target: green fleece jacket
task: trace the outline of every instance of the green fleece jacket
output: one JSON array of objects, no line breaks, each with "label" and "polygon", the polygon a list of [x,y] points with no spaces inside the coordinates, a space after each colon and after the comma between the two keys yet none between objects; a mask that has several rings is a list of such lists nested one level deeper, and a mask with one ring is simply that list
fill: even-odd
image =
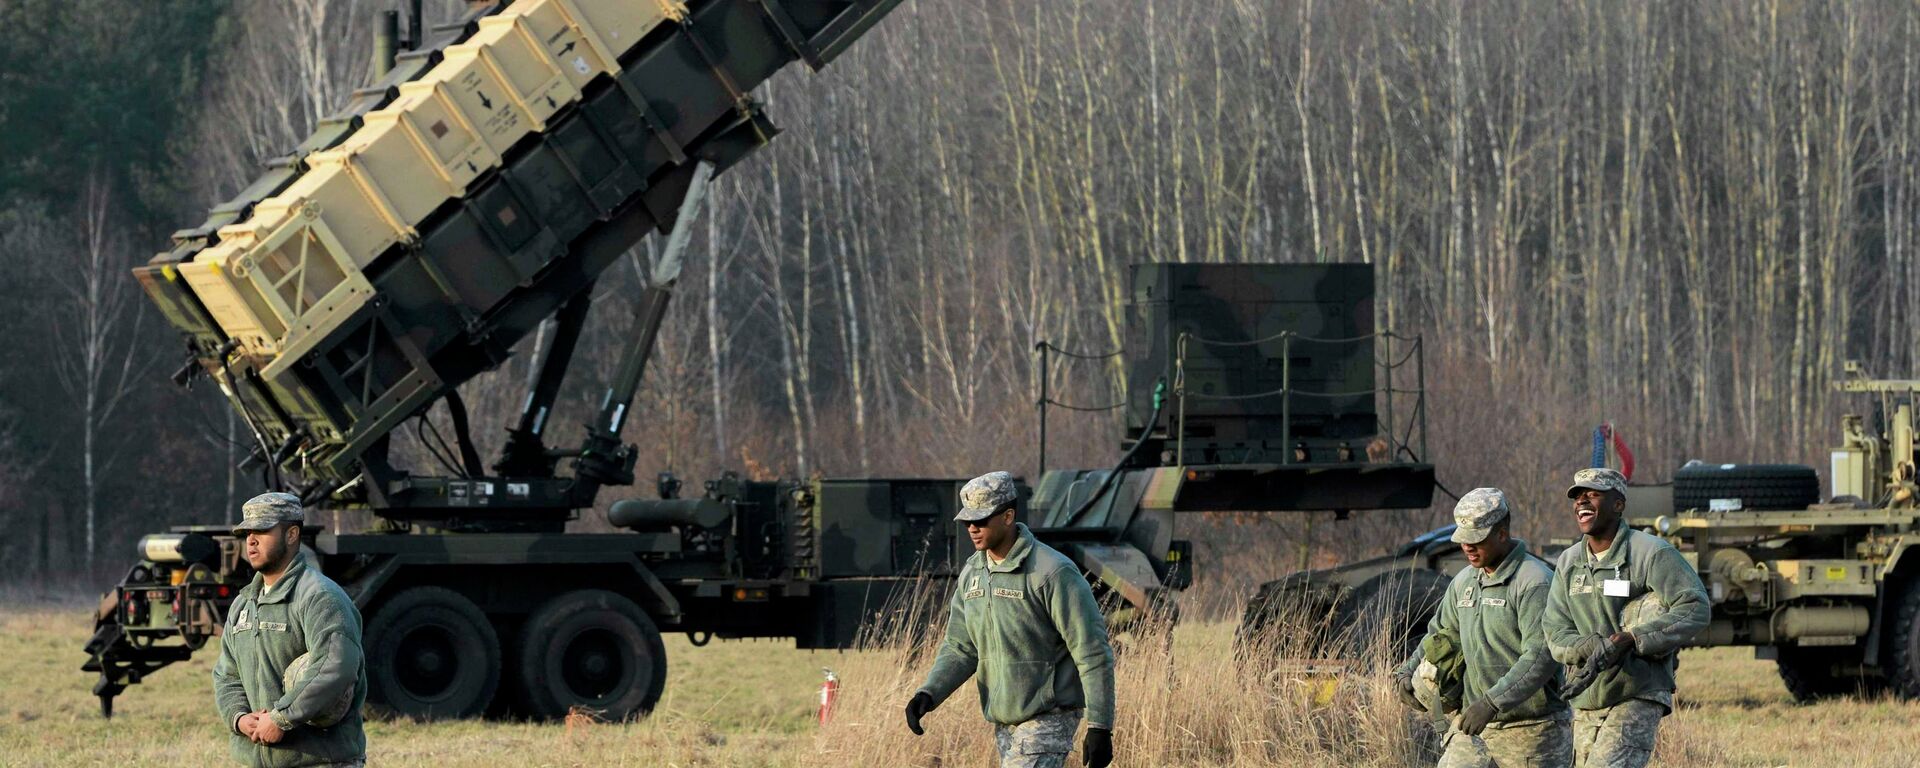
[{"label": "green fleece jacket", "polygon": [[1088,726],[1111,729],[1114,724],[1114,659],[1108,640],[1106,624],[1089,585],[1076,565],[1061,553],[1037,541],[1025,524],[1017,524],[1017,539],[1005,560],[990,565],[984,552],[976,552],[962,569],[951,601],[946,636],[929,677],[919,691],[928,694],[938,707],[970,676],[975,676],[984,716],[995,724],[1015,725],[1054,710],[1085,708]]},{"label": "green fleece jacket", "polygon": [[[1490,574],[1470,565],[1456,574],[1428,627],[1429,635],[1456,634],[1465,660],[1462,683],[1464,704],[1489,699],[1497,709],[1494,725],[1527,723],[1570,718],[1570,709],[1560,696],[1561,668],[1550,655],[1540,620],[1547,606],[1553,572],[1544,561],[1530,553],[1525,542],[1516,540],[1514,548]],[[1403,665],[1410,670],[1420,662],[1418,653]]]},{"label": "green fleece jacket", "polygon": [[1666,612],[1633,631],[1634,648],[1618,665],[1603,672],[1593,685],[1572,699],[1573,707],[1584,710],[1604,709],[1634,698],[1659,703],[1670,711],[1675,683],[1675,652],[1691,640],[1710,620],[1710,601],[1696,571],[1669,542],[1622,524],[1609,550],[1595,557],[1585,536],[1560,554],[1543,623],[1554,658],[1569,666],[1582,663],[1573,649],[1582,637],[1592,635],[1608,636],[1622,630],[1621,611],[1631,599],[1654,591],[1667,605]]},{"label": "green fleece jacket", "polygon": [[[303,557],[298,557],[272,590],[265,590],[263,577],[256,575],[231,604],[221,640],[221,652],[212,672],[216,705],[230,734],[230,754],[237,762],[259,768],[283,768],[353,761],[365,757],[365,739],[360,711],[367,686],[359,612],[344,592]],[[236,724],[241,715],[266,709],[286,732],[280,743],[259,746],[240,734]],[[336,701],[348,685],[355,686],[353,704],[344,718],[328,728],[307,723]],[[310,654],[306,671],[284,691],[281,676],[291,662],[303,654]]]}]

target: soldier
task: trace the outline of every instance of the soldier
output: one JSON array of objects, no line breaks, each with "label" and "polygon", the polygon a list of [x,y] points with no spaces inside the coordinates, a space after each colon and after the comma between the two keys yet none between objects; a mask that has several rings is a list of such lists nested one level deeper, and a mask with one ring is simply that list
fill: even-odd
[{"label": "soldier", "polygon": [[[222,637],[222,651],[212,673],[216,704],[230,730],[230,755],[241,763],[262,768],[365,765],[365,744],[360,709],[367,683],[358,610],[340,587],[299,554],[304,514],[298,497],[285,493],[265,493],[247,501],[235,533],[245,537],[245,557],[257,574],[233,601]],[[292,677],[285,674],[297,661],[302,668]]]},{"label": "soldier", "polygon": [[[1440,768],[1546,766],[1566,766],[1573,760],[1570,708],[1559,695],[1560,667],[1550,656],[1540,620],[1546,610],[1553,573],[1544,561],[1530,553],[1525,542],[1510,535],[1511,509],[1501,489],[1480,487],[1461,497],[1454,510],[1456,529],[1450,539],[1460,545],[1470,564],[1455,575],[1428,629],[1430,637],[1456,640],[1464,662],[1460,675],[1462,710],[1446,734]],[[1418,652],[1396,671],[1396,682],[1404,697],[1415,704],[1413,674],[1425,655]]]},{"label": "soldier", "polygon": [[927,680],[906,705],[906,721],[913,734],[922,735],[921,718],[944,702],[969,676],[975,676],[984,717],[994,724],[1001,768],[1058,768],[1064,764],[1084,709],[1088,726],[1082,748],[1083,766],[1104,768],[1112,759],[1111,733],[1114,722],[1114,662],[1105,622],[1087,581],[1067,557],[1037,541],[1026,525],[1014,521],[1017,497],[1013,476],[999,470],[968,481],[960,493],[961,509],[955,520],[964,524],[977,552],[964,565],[951,600],[946,637]]},{"label": "soldier", "polygon": [[[1553,656],[1583,678],[1597,673],[1589,687],[1573,695],[1575,765],[1608,768],[1637,768],[1649,762],[1660,719],[1671,711],[1675,681],[1675,653],[1710,621],[1709,601],[1696,572],[1673,546],[1661,538],[1628,528],[1623,521],[1626,481],[1618,471],[1604,468],[1579,469],[1568,492],[1583,539],[1560,554],[1544,624]],[[1663,614],[1629,624],[1624,615],[1629,605],[1648,593],[1657,593],[1665,604]]]}]

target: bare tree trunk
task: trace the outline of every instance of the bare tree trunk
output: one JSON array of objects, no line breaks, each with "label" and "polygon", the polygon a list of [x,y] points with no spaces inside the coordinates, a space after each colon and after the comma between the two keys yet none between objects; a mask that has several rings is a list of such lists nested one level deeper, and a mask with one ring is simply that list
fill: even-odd
[{"label": "bare tree trunk", "polygon": [[716,460],[724,462],[728,459],[726,415],[724,393],[729,385],[726,370],[727,345],[722,343],[723,320],[720,309],[721,276],[728,266],[723,261],[720,250],[718,222],[723,212],[721,201],[726,199],[716,181],[711,208],[706,218],[709,265],[707,273],[706,315],[713,425],[712,430]]},{"label": "bare tree trunk", "polygon": [[143,314],[132,305],[131,283],[111,209],[112,192],[106,179],[97,172],[90,177],[78,216],[82,236],[72,263],[54,265],[54,278],[64,289],[68,312],[54,328],[57,346],[74,354],[55,357],[54,370],[67,390],[78,395],[82,451],[83,565],[91,572],[97,547],[100,488],[103,477],[110,471],[123,440],[114,438],[109,446],[103,438],[125,397],[134,391],[146,370],[139,353],[147,347],[139,336]]}]

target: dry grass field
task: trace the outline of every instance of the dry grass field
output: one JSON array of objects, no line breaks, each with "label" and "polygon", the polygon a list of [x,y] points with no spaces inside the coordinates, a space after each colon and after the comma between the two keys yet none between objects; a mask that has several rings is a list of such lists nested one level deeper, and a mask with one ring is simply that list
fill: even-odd
[{"label": "dry grass field", "polygon": [[[925,737],[910,736],[898,711],[926,669],[904,649],[838,653],[797,651],[782,643],[721,642],[695,649],[678,636],[669,638],[670,680],[666,699],[653,717],[629,724],[375,721],[369,724],[371,765],[650,766],[991,766],[991,742],[968,687],[930,716]],[[1157,641],[1129,637],[1120,650],[1121,723],[1116,738],[1120,766],[1395,766],[1421,763],[1406,719],[1381,676],[1363,669],[1330,682],[1283,667],[1237,665],[1231,660],[1232,626],[1216,622],[1181,625],[1170,648]],[[119,700],[114,720],[101,720],[89,691],[92,680],[77,669],[88,626],[85,608],[36,606],[0,609],[0,765],[198,766],[224,763],[224,732],[212,710],[207,685],[212,653],[166,670]],[[1885,700],[1841,700],[1808,707],[1792,704],[1768,662],[1751,660],[1749,652],[1731,649],[1685,653],[1681,668],[1682,703],[1663,729],[1655,764],[1681,766],[1910,766],[1920,737],[1920,706]],[[824,730],[813,723],[814,704],[822,666],[835,668],[845,685],[835,720]]]}]

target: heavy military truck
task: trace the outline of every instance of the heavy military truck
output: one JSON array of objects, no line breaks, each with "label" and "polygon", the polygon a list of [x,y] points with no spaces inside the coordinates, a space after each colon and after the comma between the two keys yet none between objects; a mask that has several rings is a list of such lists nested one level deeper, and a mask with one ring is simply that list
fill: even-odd
[{"label": "heavy military truck", "polygon": [[[553,718],[578,705],[617,719],[645,712],[661,697],[667,668],[661,632],[684,632],[699,646],[715,638],[792,637],[800,648],[846,648],[911,596],[943,588],[970,549],[952,524],[960,480],[863,478],[757,481],[726,473],[680,499],[678,479],[660,475],[656,498],[614,501],[606,517],[624,533],[566,532],[604,486],[633,484],[637,451],[620,438],[657,332],[707,182],[776,134],[747,91],[792,59],[824,65],[887,12],[894,0],[708,0],[686,4],[630,0],[520,0],[472,5],[465,18],[423,34],[417,11],[383,78],[198,228],[186,231],[135,275],[185,342],[188,362],[175,379],[211,378],[252,431],[263,486],[297,493],[311,510],[370,510],[379,525],[353,534],[309,525],[302,555],[343,586],[364,615],[370,702],[404,716],[460,717],[498,711]],[[1087,570],[1117,626],[1170,607],[1192,576],[1191,547],[1174,538],[1176,513],[1190,510],[1360,509],[1428,504],[1433,467],[1420,461],[1418,419],[1395,420],[1395,392],[1419,414],[1418,341],[1373,332],[1371,268],[1362,266],[1139,265],[1131,275],[1128,414],[1120,459],[1110,470],[1046,470],[1021,509],[1026,523]],[[86,661],[105,715],[126,687],[191,654],[221,632],[228,605],[253,575],[225,526],[187,526],[141,539],[138,561],[100,603]],[[649,231],[666,233],[665,251],[635,305],[640,324],[578,447],[550,448],[541,439],[583,326],[594,277]],[[457,388],[502,361],[548,318],[553,326],[518,420],[493,463],[483,464]],[[444,403],[455,439],[437,451],[448,475],[421,474],[395,464],[394,433]]]},{"label": "heavy military truck", "polygon": [[[185,344],[187,361],[176,381],[210,377],[248,426],[264,486],[296,492],[311,509],[370,509],[384,525],[366,534],[308,531],[319,566],[348,590],[367,617],[370,698],[402,714],[457,717],[483,712],[504,680],[528,715],[557,716],[578,703],[620,717],[650,708],[665,684],[659,628],[796,636],[805,644],[843,644],[852,630],[833,623],[848,602],[888,586],[860,582],[842,591],[822,578],[879,576],[872,561],[811,549],[797,528],[790,540],[770,537],[756,524],[819,499],[861,493],[859,484],[713,483],[711,503],[621,508],[633,534],[564,534],[565,525],[607,485],[631,485],[636,452],[620,438],[677,274],[679,259],[708,181],[778,134],[750,91],[793,60],[822,68],[885,16],[899,0],[545,0],[469,3],[462,18],[427,29],[415,0],[404,46],[392,11],[380,19],[379,77],[250,185],[134,274]],[[104,715],[124,687],[190,654],[218,632],[234,593],[250,578],[235,539],[218,527],[190,527],[142,540],[141,559],[100,606],[88,653]],[[670,232],[665,252],[635,305],[639,323],[579,447],[551,448],[542,440],[599,274],[650,231]],[[482,465],[457,387],[502,362],[550,317],[554,325],[520,418],[495,463]],[[444,401],[456,439],[441,452],[450,475],[423,475],[395,465],[389,450],[395,431]],[[951,505],[952,488],[930,482],[889,484],[864,498],[909,521]],[[903,543],[931,552],[926,568],[944,562],[952,531],[938,525],[932,535]],[[699,529],[718,506],[739,528]],[[827,536],[842,522],[830,513],[807,520]],[[909,581],[917,571],[888,564],[883,575]]]},{"label": "heavy military truck", "polygon": [[1920,502],[1917,498],[1915,395],[1920,393],[1920,381],[1871,379],[1857,363],[1849,363],[1835,389],[1872,405],[1871,411],[1842,416],[1839,445],[1830,450],[1829,493],[1821,495],[1814,467],[1691,463],[1677,472],[1673,484],[1630,488],[1627,523],[1672,541],[1698,570],[1712,602],[1712,621],[1692,645],[1753,647],[1758,658],[1773,659],[1788,690],[1802,702],[1851,693],[1889,691],[1904,698],[1920,698],[1920,555],[1911,554],[1920,544]]}]

